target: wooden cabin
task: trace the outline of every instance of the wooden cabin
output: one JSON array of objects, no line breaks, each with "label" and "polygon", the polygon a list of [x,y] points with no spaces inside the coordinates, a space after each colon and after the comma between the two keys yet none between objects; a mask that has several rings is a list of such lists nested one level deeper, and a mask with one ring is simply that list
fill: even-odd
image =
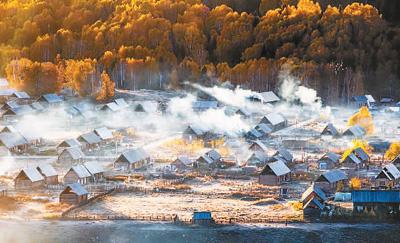
[{"label": "wooden cabin", "polygon": [[36,168],[44,178],[47,185],[55,185],[59,183],[58,178],[58,174],[54,167],[49,164],[44,164],[42,165],[41,165]]},{"label": "wooden cabin", "polygon": [[59,156],[57,162],[60,164],[68,165],[77,164],[83,161],[85,155],[84,154],[80,148],[76,147],[71,147],[63,150]]},{"label": "wooden cabin", "polygon": [[325,209],[325,205],[324,205],[327,198],[325,194],[319,187],[314,184],[312,184],[302,195],[301,200],[303,207],[303,212],[304,216],[319,216],[321,212]]},{"label": "wooden cabin", "polygon": [[320,188],[326,193],[330,194],[334,194],[339,188],[340,183],[343,187],[343,190],[346,185],[347,185],[348,181],[348,177],[347,176],[343,171],[339,170],[332,170],[326,172],[322,174],[316,179],[315,184]]},{"label": "wooden cabin", "polygon": [[398,168],[393,164],[389,164],[385,165],[375,179],[376,185],[377,187],[392,188],[398,185],[400,180],[400,172]]},{"label": "wooden cabin", "polygon": [[263,123],[268,125],[275,131],[285,128],[288,124],[288,122],[281,114],[277,113],[271,113],[264,116],[259,123]]},{"label": "wooden cabin", "polygon": [[247,160],[246,162],[247,166],[252,166],[263,167],[267,163],[269,159],[268,155],[264,152],[260,151],[256,151],[251,154],[251,155]]},{"label": "wooden cabin", "polygon": [[249,146],[249,150],[252,151],[257,151],[265,153],[269,150],[268,149],[261,141],[257,140],[255,141]]},{"label": "wooden cabin", "polygon": [[87,170],[92,175],[91,180],[93,182],[98,182],[104,179],[104,174],[105,170],[104,169],[99,163],[95,162],[86,162],[85,161],[84,166]]},{"label": "wooden cabin", "polygon": [[70,184],[75,183],[86,184],[92,181],[92,176],[85,166],[84,166],[80,164],[79,165],[73,166],[65,175],[63,179],[65,185],[66,184]]},{"label": "wooden cabin", "polygon": [[81,148],[82,144],[76,139],[75,138],[71,139],[67,139],[61,142],[57,147],[57,151],[62,151],[68,148],[77,147],[77,148]]},{"label": "wooden cabin", "polygon": [[131,150],[127,151],[121,154],[114,162],[114,168],[116,168],[124,170],[124,171],[136,169],[140,169],[146,166],[150,163],[150,156],[141,148],[137,148],[139,149]]},{"label": "wooden cabin", "polygon": [[101,141],[106,143],[112,140],[113,140],[114,136],[113,137],[112,131],[105,127],[100,127],[102,128],[98,128],[93,131],[99,138],[100,136]]},{"label": "wooden cabin", "polygon": [[259,175],[259,183],[265,185],[270,185],[274,186],[282,184],[282,183],[290,181],[291,177],[291,171],[286,165],[283,161],[279,160],[274,162],[266,164],[263,169]]},{"label": "wooden cabin", "polygon": [[60,203],[64,203],[72,205],[78,205],[83,203],[87,201],[88,199],[88,192],[81,184],[77,183],[73,183],[66,186],[64,190],[60,193],[59,200]]},{"label": "wooden cabin", "polygon": [[369,156],[368,155],[362,148],[358,147],[359,148],[356,148],[343,159],[342,164],[344,166],[349,168],[356,169],[364,168],[367,164],[369,160]]},{"label": "wooden cabin", "polygon": [[37,188],[43,187],[45,183],[45,179],[44,178],[36,168],[27,168],[21,170],[14,180],[14,184],[16,189]]},{"label": "wooden cabin", "polygon": [[192,161],[186,156],[178,156],[176,160],[175,161],[171,163],[171,168],[174,170],[182,171],[190,168],[191,166],[192,168],[193,161]]},{"label": "wooden cabin", "polygon": [[197,140],[199,139],[203,139],[203,138],[205,131],[195,126],[191,125],[189,125],[184,131],[182,136],[184,140],[189,141]]},{"label": "wooden cabin", "polygon": [[321,135],[332,136],[332,137],[336,137],[340,136],[340,134],[336,127],[331,123],[328,123],[325,127],[321,133]]},{"label": "wooden cabin", "polygon": [[341,156],[335,153],[331,152],[327,152],[317,161],[319,169],[322,170],[329,170],[334,168],[338,166],[341,158]]},{"label": "wooden cabin", "polygon": [[93,149],[98,147],[102,140],[101,139],[97,134],[93,132],[88,132],[90,133],[83,134],[76,139],[81,143],[83,148],[88,149]]}]

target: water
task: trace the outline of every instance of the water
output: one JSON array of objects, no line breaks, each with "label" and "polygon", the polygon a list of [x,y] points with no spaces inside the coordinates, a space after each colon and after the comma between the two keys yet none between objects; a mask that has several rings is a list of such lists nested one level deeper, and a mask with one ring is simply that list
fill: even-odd
[{"label": "water", "polygon": [[250,225],[240,226],[224,226],[213,228],[186,226],[180,226],[164,223],[144,223],[132,221],[101,221],[97,222],[89,221],[25,221],[21,222],[11,221],[0,221],[0,242],[137,242],[141,243],[158,242],[167,243],[172,242],[176,243],[185,242],[227,242],[231,243],[242,242],[310,242],[314,243],[323,242],[400,242],[400,224],[305,224],[254,226]]}]

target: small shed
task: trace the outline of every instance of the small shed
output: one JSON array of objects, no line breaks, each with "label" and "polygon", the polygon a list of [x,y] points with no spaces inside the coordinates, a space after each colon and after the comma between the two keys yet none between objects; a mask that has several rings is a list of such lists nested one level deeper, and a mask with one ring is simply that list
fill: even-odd
[{"label": "small shed", "polygon": [[75,183],[86,184],[90,182],[91,180],[92,175],[90,173],[86,168],[86,167],[81,164],[69,168],[71,169],[65,174],[63,181],[64,179],[64,184],[70,184]]},{"label": "small shed", "polygon": [[271,113],[264,116],[259,123],[263,123],[269,125],[275,131],[279,130],[287,126],[287,120],[281,114],[277,113]]},{"label": "small shed", "polygon": [[317,186],[314,183],[302,194],[301,201],[303,205],[303,212],[305,216],[319,216],[321,211],[325,210],[325,206],[324,204],[327,199],[327,198],[324,192]]},{"label": "small shed", "polygon": [[81,143],[83,147],[87,149],[91,149],[96,147],[101,143],[101,139],[97,134],[93,132],[91,132],[83,134],[76,139]]},{"label": "small shed", "polygon": [[263,134],[263,137],[266,137],[273,132],[273,128],[270,128],[272,127],[264,123],[259,123],[259,124],[255,126],[255,129],[262,134]]},{"label": "small shed", "polygon": [[190,160],[187,156],[178,156],[176,160],[173,162],[171,164],[172,169],[180,171],[187,169],[192,166],[193,162],[194,161]]},{"label": "small shed", "polygon": [[58,184],[58,174],[54,167],[49,164],[44,164],[40,165],[36,168],[44,178],[47,185],[54,185]]},{"label": "small shed", "polygon": [[340,155],[332,152],[327,152],[317,161],[319,166],[319,169],[323,170],[332,169],[338,166],[340,161],[341,157]]},{"label": "small shed", "polygon": [[21,170],[14,180],[14,184],[16,189],[27,188],[36,188],[43,187],[45,182],[44,178],[39,172],[36,168],[26,168]]},{"label": "small shed", "polygon": [[59,200],[60,203],[64,203],[72,205],[78,205],[87,201],[88,199],[88,192],[81,184],[77,183],[74,183],[67,185],[64,190],[60,193]]},{"label": "small shed", "polygon": [[104,179],[104,173],[105,171],[102,165],[97,162],[85,162],[84,165],[85,168],[89,171],[92,176],[91,180],[94,182],[96,182],[100,181]]},{"label": "small shed", "polygon": [[150,162],[150,157],[145,150],[141,148],[137,148],[137,149],[125,151],[114,161],[114,168],[119,168],[125,170],[139,169],[144,167],[148,165]]},{"label": "small shed", "polygon": [[291,172],[290,170],[283,161],[279,160],[271,163],[267,163],[261,172],[259,176],[259,182],[260,184],[269,185],[280,185],[281,183],[290,181],[291,177]]},{"label": "small shed", "polygon": [[348,181],[348,177],[347,176],[343,171],[339,170],[333,170],[322,173],[316,180],[315,183],[318,186],[326,193],[332,194],[336,192],[339,188],[339,184],[342,184],[343,188],[341,189],[344,189]]},{"label": "small shed", "polygon": [[71,147],[63,150],[59,156],[57,162],[60,164],[69,165],[76,164],[82,162],[85,156],[81,149],[78,147]]},{"label": "small shed", "polygon": [[340,136],[340,134],[336,127],[331,123],[328,123],[325,127],[321,133],[321,135],[326,135],[335,137]]},{"label": "small shed", "polygon": [[398,184],[400,180],[400,172],[398,168],[393,164],[390,163],[390,164],[385,165],[380,172],[376,177],[376,186],[381,187],[393,188],[394,186],[398,185]]}]

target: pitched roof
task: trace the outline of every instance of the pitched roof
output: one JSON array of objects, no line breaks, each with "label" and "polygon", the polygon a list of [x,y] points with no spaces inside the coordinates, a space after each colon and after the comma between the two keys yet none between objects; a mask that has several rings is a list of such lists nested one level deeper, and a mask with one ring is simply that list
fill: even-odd
[{"label": "pitched roof", "polygon": [[112,112],[118,111],[122,109],[122,107],[118,105],[118,104],[114,102],[111,102],[106,104],[100,109],[103,110],[107,110],[114,111]]},{"label": "pitched roof", "polygon": [[178,156],[176,160],[177,161],[179,161],[185,165],[189,165],[193,162],[186,156]]},{"label": "pitched roof", "polygon": [[0,133],[9,132],[14,133],[18,133],[18,130],[13,127],[12,125],[8,125],[8,126],[3,127],[1,131],[0,132]]},{"label": "pitched roof", "polygon": [[278,124],[285,123],[286,121],[286,120],[281,114],[277,113],[270,113],[266,115],[265,115],[260,122],[260,123],[264,123],[271,124],[273,126],[280,125]]},{"label": "pitched roof", "polygon": [[83,158],[85,156],[81,149],[78,147],[71,147],[64,149],[64,151],[60,154],[67,153],[71,156],[71,157],[73,160],[77,160]]},{"label": "pitched roof", "polygon": [[14,96],[19,99],[29,99],[31,98],[26,92],[22,91],[17,91],[13,93],[13,97]]},{"label": "pitched roof", "polygon": [[204,159],[203,160],[208,164],[210,164],[214,163],[213,159],[206,155],[201,155],[203,156],[200,156],[198,160]]},{"label": "pitched roof", "polygon": [[124,108],[128,107],[129,106],[126,101],[122,98],[118,98],[120,99],[115,99],[115,101],[114,101],[119,107]]},{"label": "pitched roof", "polygon": [[105,171],[101,164],[100,164],[96,162],[85,162],[84,165],[89,172],[93,175],[100,173],[103,173]]},{"label": "pitched roof", "polygon": [[136,148],[138,149],[130,150],[126,151],[121,154],[117,160],[119,160],[121,157],[126,159],[126,163],[127,162],[131,164],[147,159],[149,156],[144,149],[140,148]]},{"label": "pitched roof", "polygon": [[307,208],[309,205],[313,204],[319,208],[320,210],[324,209],[324,205],[317,199],[314,197],[303,205],[303,209]]},{"label": "pitched roof", "polygon": [[255,140],[257,141],[252,141],[254,142],[250,145],[249,149],[250,149],[255,146],[259,146],[264,152],[268,150],[267,147],[259,140]]},{"label": "pitched roof", "polygon": [[252,137],[259,138],[263,136],[263,134],[257,130],[253,128],[252,130],[251,128],[251,130],[247,132],[246,136],[248,137]]},{"label": "pitched roof", "polygon": [[341,156],[335,153],[331,152],[328,152],[324,154],[319,160],[322,160],[327,158],[333,162],[339,162],[341,157]]},{"label": "pitched roof", "polygon": [[343,180],[347,180],[348,178],[346,174],[343,171],[339,170],[332,170],[324,173],[318,177],[316,181],[324,181],[324,179],[330,183],[334,183]]},{"label": "pitched roof", "polygon": [[19,105],[17,101],[18,100],[11,100],[7,101],[4,105],[3,104],[1,108],[5,110],[9,110],[7,109],[14,107],[18,107]]},{"label": "pitched roof", "polygon": [[77,183],[72,183],[74,184],[68,184],[65,188],[62,193],[63,193],[67,190],[69,190],[79,196],[85,195],[89,193],[88,192],[81,184]]},{"label": "pitched roof", "polygon": [[355,125],[351,127],[346,130],[343,134],[343,135],[350,136],[361,137],[365,136],[366,133],[365,129],[358,125]]},{"label": "pitched roof", "polygon": [[271,172],[277,176],[281,176],[287,174],[291,172],[290,170],[283,161],[279,160],[277,161],[266,164],[262,171],[261,170],[261,174],[268,174],[268,168],[270,168]]},{"label": "pitched roof", "polygon": [[327,134],[334,136],[338,136],[339,134],[338,130],[336,128],[332,123],[328,123],[325,127],[321,133],[323,135],[329,135]]},{"label": "pitched roof", "polygon": [[57,147],[80,147],[81,145],[81,144],[77,139],[73,138],[71,139],[67,139],[60,143]]},{"label": "pitched roof", "polygon": [[42,164],[37,167],[37,169],[42,175],[46,177],[57,176],[58,174],[56,170],[55,171],[54,167],[49,164]]},{"label": "pitched roof", "polygon": [[350,160],[356,164],[359,164],[363,162],[353,153],[350,153],[344,160],[350,159]]},{"label": "pitched roof", "polygon": [[287,162],[291,162],[293,159],[293,154],[292,156],[291,152],[284,148],[279,148],[273,156],[277,156],[282,158]]},{"label": "pitched roof", "polygon": [[269,126],[267,125],[269,124],[261,123],[257,125],[256,125],[255,129],[261,133],[264,134],[269,134],[273,132],[273,129]]},{"label": "pitched roof", "polygon": [[264,92],[260,93],[260,94],[262,98],[262,102],[267,103],[277,102],[281,100],[280,99],[273,91],[266,91],[268,92]]},{"label": "pitched roof", "polygon": [[220,159],[221,159],[221,155],[214,149],[211,150],[204,154],[206,155],[214,161],[214,162]]},{"label": "pitched roof", "polygon": [[20,174],[23,173],[28,177],[31,182],[34,182],[44,180],[44,178],[39,172],[36,168],[24,168],[20,173]]},{"label": "pitched roof", "polygon": [[217,108],[218,106],[218,102],[216,101],[196,101],[192,102],[192,108],[195,110],[204,110],[208,109]]},{"label": "pitched roof", "polygon": [[7,132],[5,133],[0,133],[0,140],[4,146],[8,148],[9,149],[13,148],[17,146],[28,144],[27,140],[19,133],[12,132],[12,133]]},{"label": "pitched roof", "polygon": [[314,192],[320,199],[324,201],[328,199],[327,198],[324,192],[318,186],[313,183],[306,191],[302,194],[301,201],[304,201],[308,196]]},{"label": "pitched roof", "polygon": [[41,111],[45,109],[42,104],[41,104],[38,102],[33,102],[31,105],[32,108],[37,111]]},{"label": "pitched roof", "polygon": [[184,133],[193,133],[198,136],[200,136],[204,134],[204,131],[200,128],[194,125],[189,125],[186,129]]},{"label": "pitched roof", "polygon": [[251,155],[247,160],[247,161],[254,160],[254,159],[259,161],[262,162],[267,162],[269,158],[267,154],[261,151],[254,151]]},{"label": "pitched roof", "polygon": [[0,89],[0,96],[10,96],[15,92],[17,91],[14,89]]},{"label": "pitched roof", "polygon": [[376,178],[382,178],[382,176],[385,176],[387,179],[392,180],[396,180],[400,178],[400,172],[397,167],[393,164],[387,164],[387,165],[383,167],[381,171],[377,176]]},{"label": "pitched roof", "polygon": [[82,139],[84,141],[89,144],[96,144],[101,142],[101,139],[98,135],[93,132],[89,132],[89,133],[82,134],[82,135],[78,137],[78,140]]},{"label": "pitched roof", "polygon": [[34,111],[30,105],[21,105],[19,106],[15,106],[8,109],[3,115],[23,115],[31,113],[35,112]]},{"label": "pitched roof", "polygon": [[61,97],[54,93],[48,93],[50,94],[45,94],[40,97],[39,99],[40,101],[44,101],[48,103],[56,103],[64,101],[61,98]]},{"label": "pitched roof", "polygon": [[79,178],[84,178],[91,177],[91,174],[90,173],[83,165],[79,164],[80,165],[73,166],[70,170],[74,171]]},{"label": "pitched roof", "polygon": [[95,133],[103,140],[112,139],[113,137],[113,135],[111,131],[106,127],[100,127],[102,128],[98,128],[94,130],[94,134]]},{"label": "pitched roof", "polygon": [[368,154],[360,147],[357,148],[352,152],[355,153],[356,156],[362,160],[360,161],[367,161],[369,158]]}]

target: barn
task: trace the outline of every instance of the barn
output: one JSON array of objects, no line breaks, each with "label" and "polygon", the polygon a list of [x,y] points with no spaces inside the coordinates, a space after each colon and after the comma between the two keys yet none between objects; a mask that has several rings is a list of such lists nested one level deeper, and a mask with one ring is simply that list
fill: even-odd
[{"label": "barn", "polygon": [[80,184],[78,183],[74,183],[66,186],[64,190],[60,193],[59,200],[60,203],[64,203],[72,205],[78,205],[87,201],[89,192]]}]

